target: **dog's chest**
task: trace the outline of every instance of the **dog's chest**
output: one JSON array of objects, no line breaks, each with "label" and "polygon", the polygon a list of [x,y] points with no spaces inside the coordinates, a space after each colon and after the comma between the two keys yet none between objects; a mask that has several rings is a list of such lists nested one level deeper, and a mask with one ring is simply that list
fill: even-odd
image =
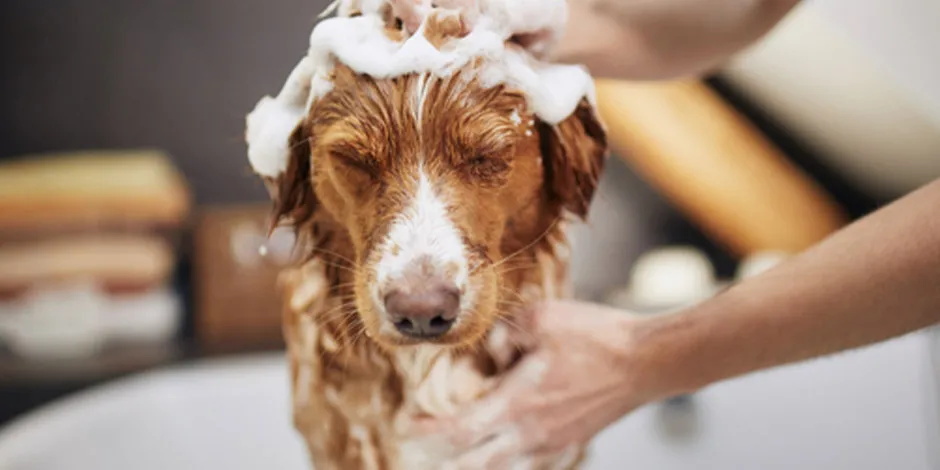
[{"label": "dog's chest", "polygon": [[[474,355],[458,354],[433,346],[411,347],[390,355],[381,351],[365,338],[349,343],[342,339],[341,323],[321,321],[342,309],[342,300],[329,295],[328,282],[319,263],[312,261],[303,267],[285,274],[283,279],[287,292],[284,326],[292,377],[294,424],[306,442],[317,470],[419,470],[436,468],[446,450],[441,444],[403,442],[399,437],[398,427],[402,420],[416,415],[449,416],[457,412],[460,406],[484,394],[486,381],[480,364],[487,363],[498,368],[506,367],[515,350],[506,324],[496,324],[484,348]],[[540,269],[535,276],[518,285],[517,296],[525,303],[567,296],[566,259],[556,256],[537,258]]]}]

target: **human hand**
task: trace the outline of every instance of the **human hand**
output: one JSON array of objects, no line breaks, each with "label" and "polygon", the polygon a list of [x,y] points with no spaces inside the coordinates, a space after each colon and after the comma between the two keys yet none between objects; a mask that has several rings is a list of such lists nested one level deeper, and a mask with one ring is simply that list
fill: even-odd
[{"label": "human hand", "polygon": [[586,64],[594,76],[632,80],[658,80],[697,77],[714,71],[734,55],[755,42],[773,28],[800,0],[668,0],[646,1],[598,0],[568,0],[568,21],[565,33],[552,55],[559,62]]},{"label": "human hand", "polygon": [[495,470],[523,464],[538,467],[538,461],[569,456],[573,460],[578,458],[578,449],[606,427],[630,411],[657,397],[639,378],[643,377],[640,362],[630,353],[637,326],[644,321],[612,308],[579,302],[555,302],[545,304],[535,311],[530,337],[521,337],[533,342],[534,349],[503,377],[498,378],[493,391],[478,402],[470,404],[456,416],[438,420],[427,419],[412,422],[406,432],[412,440],[432,439],[448,448],[451,460],[445,468]]},{"label": "human hand", "polygon": [[569,0],[567,25],[560,40],[550,54],[553,60],[565,63],[573,63],[586,65],[594,76],[625,78],[633,78],[646,75],[644,62],[650,59],[637,30],[632,27],[632,23],[625,21],[625,15],[619,12],[613,13],[609,0]]},{"label": "human hand", "polygon": [[567,4],[568,0],[390,0],[393,13],[401,20],[406,31],[413,34],[418,30],[425,18],[434,7],[460,12],[461,26],[468,34],[482,15],[488,17],[487,27],[493,31],[507,35],[504,39],[512,42],[526,50],[537,58],[542,59],[551,51],[560,38],[565,27],[568,8]]},{"label": "human hand", "polygon": [[472,0],[433,0],[389,0],[392,7],[393,14],[402,20],[404,28],[411,34],[415,33],[419,28],[432,4],[438,7],[460,11],[466,14],[472,14],[476,7],[476,2]]}]

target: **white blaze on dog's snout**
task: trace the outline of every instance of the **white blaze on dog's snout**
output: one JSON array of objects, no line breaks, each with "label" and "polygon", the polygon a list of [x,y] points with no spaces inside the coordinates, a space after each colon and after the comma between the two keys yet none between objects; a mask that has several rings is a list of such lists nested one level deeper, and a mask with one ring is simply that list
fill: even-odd
[{"label": "white blaze on dog's snout", "polygon": [[395,220],[381,249],[381,257],[377,265],[376,271],[379,290],[389,282],[401,277],[416,263],[428,263],[434,276],[446,276],[445,280],[453,281],[458,289],[465,290],[468,282],[468,265],[466,252],[460,232],[453,222],[446,203],[435,190],[433,183],[424,170],[418,170],[417,183],[414,193],[402,212]]}]

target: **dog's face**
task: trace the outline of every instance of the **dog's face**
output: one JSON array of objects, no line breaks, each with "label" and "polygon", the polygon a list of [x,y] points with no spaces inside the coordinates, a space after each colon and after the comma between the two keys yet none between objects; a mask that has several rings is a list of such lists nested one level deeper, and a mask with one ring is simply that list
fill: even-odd
[{"label": "dog's face", "polygon": [[446,79],[417,75],[378,81],[340,66],[333,72],[334,89],[314,104],[306,120],[294,133],[291,144],[293,153],[279,190],[279,215],[290,214],[295,221],[323,210],[352,247],[351,265],[354,305],[367,334],[383,346],[393,347],[425,342],[459,346],[478,342],[500,315],[501,279],[507,268],[506,258],[538,241],[566,210],[584,217],[606,152],[606,136],[586,102],[566,121],[555,127],[546,125],[528,113],[523,95],[503,87],[482,88],[467,70]]}]

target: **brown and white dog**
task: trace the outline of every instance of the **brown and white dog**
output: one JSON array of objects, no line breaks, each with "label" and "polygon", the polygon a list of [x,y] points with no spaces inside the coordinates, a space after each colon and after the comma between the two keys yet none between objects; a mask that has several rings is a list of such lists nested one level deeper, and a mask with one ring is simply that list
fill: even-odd
[{"label": "brown and white dog", "polygon": [[[290,155],[282,176],[268,180],[275,203],[275,220],[294,226],[304,261],[281,277],[286,291],[284,326],[291,369],[295,425],[307,443],[317,470],[441,468],[433,447],[410,446],[401,439],[396,423],[404,417],[452,414],[458,406],[485,393],[484,379],[510,367],[515,355],[506,333],[520,309],[540,300],[568,296],[565,221],[585,217],[607,152],[606,134],[586,98],[564,122],[548,125],[530,111],[524,94],[508,85],[483,86],[471,62],[446,78],[420,72],[379,80],[338,64],[330,74],[332,89],[314,102],[289,139]],[[425,33],[434,44],[433,34],[453,34],[453,28],[428,22]],[[390,35],[403,23],[392,21]]]}]

